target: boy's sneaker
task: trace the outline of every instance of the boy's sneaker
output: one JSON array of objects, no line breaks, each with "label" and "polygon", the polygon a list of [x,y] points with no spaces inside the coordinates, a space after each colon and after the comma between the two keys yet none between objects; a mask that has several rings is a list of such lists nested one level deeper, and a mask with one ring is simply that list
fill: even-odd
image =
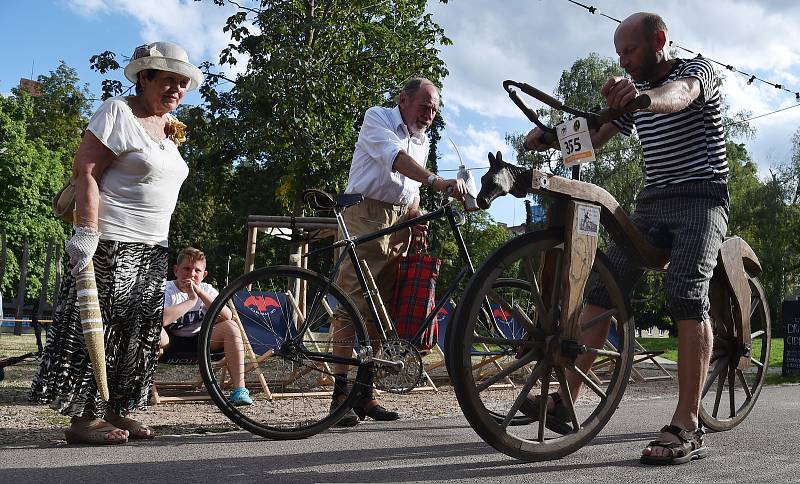
[{"label": "boy's sneaker", "polygon": [[231,393],[228,399],[234,406],[245,406],[252,405],[253,401],[250,396],[248,388],[242,387],[238,387]]}]

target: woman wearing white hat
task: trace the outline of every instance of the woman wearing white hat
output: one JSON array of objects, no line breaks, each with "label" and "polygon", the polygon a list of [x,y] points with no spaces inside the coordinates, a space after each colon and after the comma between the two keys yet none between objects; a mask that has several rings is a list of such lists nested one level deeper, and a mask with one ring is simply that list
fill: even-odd
[{"label": "woman wearing white hat", "polygon": [[[165,283],[168,266],[167,235],[179,190],[188,173],[188,168],[176,146],[184,140],[183,125],[168,113],[177,107],[188,90],[196,89],[204,79],[200,70],[189,62],[184,48],[170,42],[156,42],[137,47],[124,75],[136,85],[136,95],[108,99],[92,116],[73,164],[76,204],[74,234],[64,247],[70,258],[71,274],[66,275],[47,340],[39,371],[32,384],[31,399],[50,406],[73,419],[65,433],[68,443],[118,444],[127,442],[128,438],[151,439],[155,435],[151,429],[126,416],[132,410],[145,407],[154,371],[161,326]],[[75,286],[75,276],[89,265],[93,262],[103,323],[109,398],[107,402],[101,398],[84,345]]]}]

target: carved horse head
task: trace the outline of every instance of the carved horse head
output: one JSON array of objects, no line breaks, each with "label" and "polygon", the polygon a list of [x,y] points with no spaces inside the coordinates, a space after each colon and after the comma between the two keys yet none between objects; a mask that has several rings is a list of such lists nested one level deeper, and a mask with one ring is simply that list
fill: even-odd
[{"label": "carved horse head", "polygon": [[479,207],[484,210],[488,209],[492,202],[497,198],[505,195],[509,193],[518,198],[524,198],[528,193],[531,186],[531,170],[504,162],[502,159],[502,155],[499,151],[495,154],[489,153],[488,157],[490,165],[488,172],[481,177],[481,188],[476,200]]}]

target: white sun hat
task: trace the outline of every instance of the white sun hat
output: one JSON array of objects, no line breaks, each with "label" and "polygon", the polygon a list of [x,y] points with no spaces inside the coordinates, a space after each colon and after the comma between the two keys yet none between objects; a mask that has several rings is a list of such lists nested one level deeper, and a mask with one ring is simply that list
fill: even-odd
[{"label": "white sun hat", "polygon": [[199,68],[189,62],[188,55],[184,49],[175,43],[160,41],[143,45],[136,48],[130,62],[125,68],[124,73],[126,78],[135,84],[138,80],[138,73],[143,70],[154,69],[176,73],[188,77],[190,80],[187,90],[197,89],[203,80],[203,75]]}]

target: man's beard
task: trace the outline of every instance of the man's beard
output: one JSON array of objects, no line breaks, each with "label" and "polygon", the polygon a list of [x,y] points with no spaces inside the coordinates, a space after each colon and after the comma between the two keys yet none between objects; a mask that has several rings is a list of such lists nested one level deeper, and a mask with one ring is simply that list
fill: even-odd
[{"label": "man's beard", "polygon": [[409,125],[409,130],[411,134],[415,134],[422,133],[426,130],[428,126],[420,121],[415,121],[410,127]]},{"label": "man's beard", "polygon": [[658,79],[654,79],[657,71],[658,62],[658,58],[656,52],[652,52],[649,56],[644,59],[639,70],[638,75],[639,79],[635,79],[636,81],[641,82],[651,82]]}]

